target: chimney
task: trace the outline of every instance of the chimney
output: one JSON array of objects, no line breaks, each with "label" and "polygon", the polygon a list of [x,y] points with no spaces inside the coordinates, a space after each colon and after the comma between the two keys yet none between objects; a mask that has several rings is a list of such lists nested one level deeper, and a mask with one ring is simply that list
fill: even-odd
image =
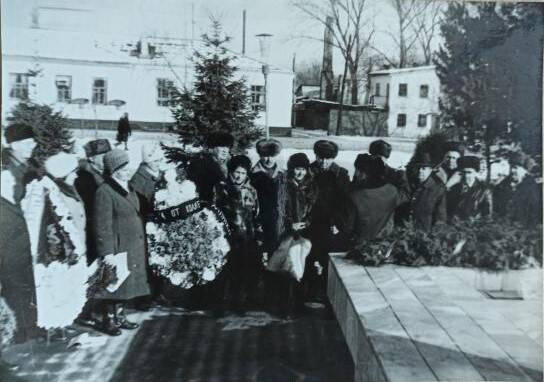
[{"label": "chimney", "polygon": [[332,68],[333,58],[332,30],[333,26],[333,19],[331,16],[327,16],[326,20],[326,24],[324,34],[324,47],[322,68],[320,90],[320,98],[327,100],[334,100],[333,89],[334,76]]}]

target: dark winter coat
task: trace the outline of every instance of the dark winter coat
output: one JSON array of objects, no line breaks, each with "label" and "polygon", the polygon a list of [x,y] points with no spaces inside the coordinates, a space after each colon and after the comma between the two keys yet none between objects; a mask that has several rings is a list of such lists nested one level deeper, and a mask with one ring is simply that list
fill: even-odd
[{"label": "dark winter coat", "polygon": [[133,176],[130,182],[131,186],[138,195],[140,200],[141,210],[142,214],[144,217],[153,212],[154,207],[153,205],[156,183],[157,185],[158,178],[152,174],[146,163],[141,163],[135,174]]},{"label": "dark winter coat", "polygon": [[2,287],[2,295],[15,314],[17,322],[16,342],[23,342],[34,336],[36,332],[37,317],[36,304],[35,285],[29,236],[25,219],[21,208],[5,199],[0,197],[0,283]]},{"label": "dark winter coat", "polygon": [[119,300],[126,300],[149,294],[149,290],[146,272],[145,249],[145,239],[143,220],[141,215],[138,197],[133,190],[127,191],[112,179],[108,178],[97,190],[95,200],[94,220],[93,222],[97,253],[98,257],[127,252],[128,269],[131,273],[115,292],[111,293],[104,289],[103,293],[99,293],[96,298]]},{"label": "dark winter coat", "polygon": [[480,180],[476,180],[472,187],[465,187],[463,182],[458,183],[451,188],[448,195],[448,221],[455,217],[461,220],[465,220],[471,218],[477,218],[491,216],[492,212],[492,196],[490,190]]},{"label": "dark winter coat", "polygon": [[542,198],[541,189],[531,175],[526,175],[518,186],[513,186],[511,177],[507,177],[495,187],[493,194],[494,211],[498,216],[505,217],[529,227],[533,227],[537,224],[542,224]]},{"label": "dark winter coat", "polygon": [[345,238],[342,233],[334,235],[330,229],[334,226],[339,228],[341,215],[347,208],[349,197],[349,192],[350,182],[347,170],[334,163],[326,170],[322,170],[317,162],[310,164],[310,171],[316,190],[316,200],[311,215],[309,233],[312,244],[311,260],[316,259],[320,262],[322,266],[326,267],[328,262],[327,256],[330,251],[340,250],[344,250],[345,242]]},{"label": "dark winter coat", "polygon": [[187,170],[187,178],[195,183],[200,200],[201,199],[208,202],[212,202],[214,197],[214,187],[218,185],[221,182],[225,182],[227,177],[226,168],[222,168],[220,165],[211,154],[206,153],[199,155],[189,163]]},{"label": "dark winter coat", "polygon": [[26,184],[28,184],[30,180],[29,176],[30,166],[24,163],[19,162],[13,155],[11,149],[2,150],[2,155],[7,157],[2,159],[6,164],[5,168],[10,171],[15,179],[14,192],[13,196],[16,204],[19,204],[24,197]]},{"label": "dark winter coat", "polygon": [[129,135],[131,135],[131,127],[129,122],[128,117],[121,117],[118,122],[118,126],[117,130],[118,132],[117,137],[117,141],[120,142],[126,142],[128,139]]},{"label": "dark winter coat", "polygon": [[293,177],[288,177],[287,184],[286,216],[286,220],[285,227],[286,233],[292,233],[292,224],[297,223],[304,222],[309,228],[311,216],[315,203],[317,194],[314,182],[309,174],[300,182],[295,181]]},{"label": "dark winter coat", "polygon": [[259,161],[253,168],[250,176],[252,185],[257,192],[260,210],[259,219],[262,225],[263,233],[264,251],[271,253],[277,248],[281,240],[281,236],[285,230],[285,214],[286,188],[286,175],[284,171],[280,170],[278,164],[270,171],[263,166]]},{"label": "dark winter coat", "polygon": [[100,174],[89,165],[79,169],[74,185],[83,202],[86,215],[86,233],[87,255],[87,260],[90,265],[97,257],[96,249],[95,236],[93,230],[93,221],[95,197],[97,189],[104,181],[102,175]]},{"label": "dark winter coat", "polygon": [[439,222],[446,222],[447,218],[446,203],[446,187],[444,183],[433,174],[431,174],[427,180],[416,189],[412,197],[411,204],[412,217],[414,223],[417,228],[425,230],[430,230],[432,226]]},{"label": "dark winter coat", "polygon": [[396,187],[389,183],[384,184],[382,182],[374,186],[369,185],[363,186],[354,186],[350,194],[350,207],[347,211],[342,228],[350,239],[351,245],[355,247],[367,240],[371,240],[386,235],[392,231],[394,224],[394,213],[397,207],[408,200],[408,196],[405,191]]}]

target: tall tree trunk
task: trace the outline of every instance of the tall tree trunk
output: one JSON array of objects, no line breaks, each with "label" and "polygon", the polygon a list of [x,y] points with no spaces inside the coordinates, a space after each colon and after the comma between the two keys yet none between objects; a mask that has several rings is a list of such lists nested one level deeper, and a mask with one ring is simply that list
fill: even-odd
[{"label": "tall tree trunk", "polygon": [[351,65],[349,67],[350,72],[351,86],[351,104],[356,105],[358,104],[358,79],[357,70],[358,70],[357,66]]}]

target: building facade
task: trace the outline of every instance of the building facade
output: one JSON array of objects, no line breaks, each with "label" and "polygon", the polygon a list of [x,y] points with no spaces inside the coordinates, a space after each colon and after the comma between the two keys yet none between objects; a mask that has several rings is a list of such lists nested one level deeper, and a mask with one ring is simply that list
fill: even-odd
[{"label": "building facade", "polygon": [[430,130],[438,127],[440,84],[434,66],[423,66],[421,67],[381,70],[370,73],[370,90],[369,103],[379,107],[385,107],[388,111],[388,136],[415,138],[429,134]]},{"label": "building facade", "polygon": [[[143,129],[165,129],[174,122],[170,109],[171,88],[191,87],[194,78],[193,65],[189,58],[200,43],[194,40],[154,37],[108,36],[75,29],[63,30],[46,27],[40,28],[39,7],[32,16],[33,25],[6,29],[2,37],[2,83],[2,123],[5,123],[11,109],[19,102],[26,100],[52,106],[55,111],[61,111],[71,122],[74,128],[115,128],[121,115],[126,111],[135,127]],[[259,60],[240,55],[234,63],[239,69],[236,75],[246,80],[253,107],[260,110],[256,124],[264,126],[266,111],[272,133],[286,134],[290,131],[294,72],[272,67],[268,76],[268,111],[264,110],[264,78]],[[51,18],[51,9],[47,7],[47,16]]]}]

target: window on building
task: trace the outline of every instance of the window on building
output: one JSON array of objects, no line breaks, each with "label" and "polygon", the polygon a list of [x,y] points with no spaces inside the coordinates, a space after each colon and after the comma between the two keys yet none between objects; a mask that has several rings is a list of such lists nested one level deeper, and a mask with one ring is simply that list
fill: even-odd
[{"label": "window on building", "polygon": [[380,83],[376,83],[375,86],[375,96],[378,96],[379,98],[380,94]]},{"label": "window on building", "polygon": [[58,75],[55,79],[55,83],[57,90],[57,102],[69,102],[71,99],[72,77],[63,75]]},{"label": "window on building", "polygon": [[10,73],[10,97],[15,98],[21,99],[25,100],[28,99],[29,91],[29,87],[28,74],[22,73]]},{"label": "window on building", "polygon": [[424,114],[419,114],[418,117],[418,127],[426,127],[427,123],[427,116]]},{"label": "window on building", "polygon": [[407,92],[408,88],[407,89],[407,84],[403,83],[401,84],[399,84],[399,88],[398,95],[406,97],[407,96]]},{"label": "window on building", "polygon": [[170,106],[172,103],[174,86],[174,82],[172,80],[161,78],[157,79],[157,106]]},{"label": "window on building", "polygon": [[94,79],[93,83],[92,96],[92,103],[95,104],[103,104],[103,105],[107,103],[107,84],[106,80],[101,78],[96,78],[98,79]]},{"label": "window on building", "polygon": [[258,85],[252,85],[251,88],[251,106],[253,111],[266,111],[265,99],[264,86]]},{"label": "window on building", "polygon": [[428,85],[421,85],[420,88],[420,98],[426,98],[428,97],[428,93],[429,89]]},{"label": "window on building", "polygon": [[406,125],[406,114],[398,114],[397,117],[397,127],[405,127]]}]

